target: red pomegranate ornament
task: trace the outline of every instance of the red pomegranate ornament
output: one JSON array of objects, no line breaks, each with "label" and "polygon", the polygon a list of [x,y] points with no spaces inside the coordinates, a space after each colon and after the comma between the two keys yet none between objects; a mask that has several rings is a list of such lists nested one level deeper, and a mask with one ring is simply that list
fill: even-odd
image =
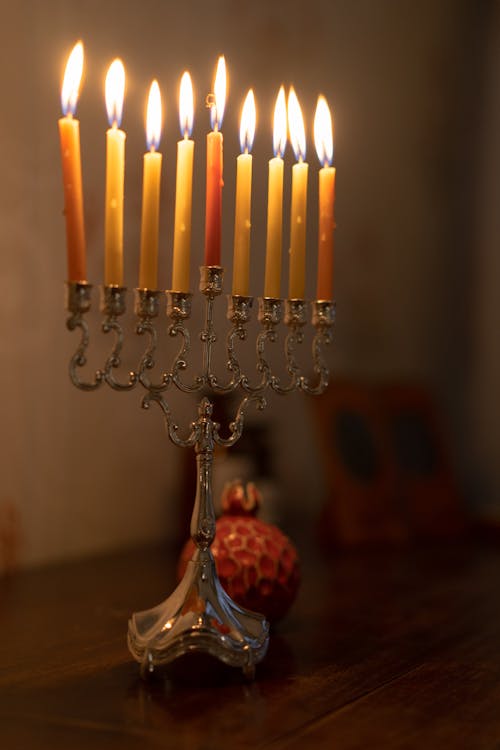
[{"label": "red pomegranate ornament", "polygon": [[[224,589],[235,602],[248,609],[264,614],[270,622],[276,622],[286,614],[294,601],[300,582],[299,564],[297,552],[291,541],[276,526],[265,523],[255,516],[262,502],[262,496],[253,483],[248,483],[245,488],[240,481],[227,483],[221,497],[222,514],[216,523],[216,536],[211,547],[220,581]],[[181,579],[194,551],[194,543],[190,539],[182,550],[178,567],[178,575]]]}]

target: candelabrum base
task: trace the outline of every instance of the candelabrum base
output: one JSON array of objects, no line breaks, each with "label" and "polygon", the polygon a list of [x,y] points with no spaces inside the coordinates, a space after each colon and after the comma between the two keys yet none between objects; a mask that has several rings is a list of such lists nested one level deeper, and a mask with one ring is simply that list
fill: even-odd
[{"label": "candelabrum base", "polygon": [[196,551],[180,584],[166,600],[152,609],[133,614],[129,621],[128,644],[132,655],[141,664],[141,674],[144,678],[153,673],[156,668],[164,665],[185,654],[196,652],[207,653],[230,666],[241,667],[246,677],[253,678],[256,665],[265,657],[269,639],[269,625],[263,616],[240,607],[226,593],[219,582],[212,553],[208,549]]}]

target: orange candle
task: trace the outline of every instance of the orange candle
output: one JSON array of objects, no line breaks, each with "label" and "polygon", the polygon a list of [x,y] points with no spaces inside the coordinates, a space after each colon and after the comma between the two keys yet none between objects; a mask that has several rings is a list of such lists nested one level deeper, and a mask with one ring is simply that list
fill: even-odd
[{"label": "orange candle", "polygon": [[317,105],[314,123],[314,138],[319,161],[323,166],[319,171],[319,215],[318,238],[318,270],[316,299],[321,300],[332,301],[333,295],[334,229],[335,225],[334,214],[335,186],[336,169],[331,166],[333,155],[333,129],[330,111],[325,98],[320,95]]},{"label": "orange candle", "polygon": [[205,265],[220,265],[221,253],[222,201],[223,173],[223,139],[220,130],[224,112],[226,92],[226,70],[224,57],[222,55],[218,61],[217,71],[215,79],[213,100],[211,104],[211,119],[212,131],[207,136],[206,191],[205,255]]},{"label": "orange candle", "polygon": [[68,277],[68,281],[86,281],[86,255],[80,144],[79,121],[74,117],[82,74],[84,53],[82,43],[78,42],[74,47],[68,59],[64,76],[61,94],[63,117],[59,119],[60,144],[62,163],[64,195],[64,211],[66,224]]},{"label": "orange candle", "polygon": [[151,85],[148,101],[146,129],[149,152],[144,155],[143,172],[143,187],[139,286],[140,288],[157,289],[158,246],[159,234],[159,213],[162,155],[157,151],[160,141],[162,118],[162,109],[160,89],[156,79]]},{"label": "orange candle", "polygon": [[248,296],[249,292],[250,258],[251,204],[252,170],[252,156],[250,152],[253,144],[256,122],[256,114],[254,94],[251,88],[246,98],[243,108],[240,127],[240,143],[242,152],[237,158],[236,201],[235,210],[234,241],[233,272],[233,282],[232,295]]},{"label": "orange candle", "polygon": [[290,232],[289,299],[303,299],[305,294],[306,242],[307,194],[308,165],[304,160],[306,152],[306,145],[304,123],[299,103],[293,87],[289,93],[288,108],[288,113],[290,136],[297,162],[292,169],[291,225]]}]

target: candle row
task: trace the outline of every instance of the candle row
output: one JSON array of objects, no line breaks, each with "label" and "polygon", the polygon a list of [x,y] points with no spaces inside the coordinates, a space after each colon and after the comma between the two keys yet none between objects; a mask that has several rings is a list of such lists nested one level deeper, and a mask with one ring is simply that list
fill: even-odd
[{"label": "candle row", "polygon": [[[297,162],[292,168],[289,282],[288,297],[302,299],[305,292],[307,188],[308,172],[304,123],[296,92],[291,87],[287,102],[282,86],[275,104],[273,141],[274,156],[269,162],[267,228],[264,297],[280,297],[282,248],[284,157],[288,131]],[[69,281],[82,281],[86,279],[85,237],[79,127],[75,114],[83,68],[83,46],[81,41],[74,46],[67,63],[61,93],[63,116],[59,122],[64,188]],[[123,216],[125,149],[125,132],[120,129],[125,89],[125,73],[121,60],[114,60],[106,76],[105,94],[109,128],[106,134],[105,258],[105,284],[123,286]],[[191,78],[186,71],[181,78],[179,105],[181,136],[177,149],[172,291],[189,292],[194,142],[191,138],[194,106]],[[159,84],[155,80],[151,86],[147,108],[146,129],[148,150],[144,157],[139,288],[157,289],[160,188],[162,156],[158,151],[162,125],[162,106]],[[335,168],[331,166],[333,154],[332,117],[324,97],[319,97],[314,122],[314,139],[321,166],[319,173],[319,213],[317,299],[331,300],[333,296],[333,251]],[[233,294],[247,296],[249,292],[252,169],[252,148],[256,124],[255,94],[250,89],[243,105],[240,130],[241,155],[237,157],[233,270]],[[213,93],[208,99],[212,128],[207,137],[206,184],[205,265],[221,265],[221,243],[223,168],[223,138],[221,130],[226,98],[226,66],[223,56],[218,61]]]}]

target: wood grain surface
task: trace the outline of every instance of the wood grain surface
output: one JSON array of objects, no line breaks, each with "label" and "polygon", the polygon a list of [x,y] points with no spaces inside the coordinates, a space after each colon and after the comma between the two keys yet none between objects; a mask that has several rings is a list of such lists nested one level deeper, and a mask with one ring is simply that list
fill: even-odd
[{"label": "wood grain surface", "polygon": [[159,549],[141,550],[44,569],[0,580],[0,748],[4,749],[163,748],[217,750],[221,748],[390,748],[461,748],[475,750],[500,747],[500,549],[469,544],[423,550],[323,558],[303,550],[303,586],[292,613],[273,631],[269,653],[252,683],[246,683],[240,673],[209,659],[186,656],[150,682],[143,683],[125,645],[128,614],[156,604],[172,590],[174,557]]}]

